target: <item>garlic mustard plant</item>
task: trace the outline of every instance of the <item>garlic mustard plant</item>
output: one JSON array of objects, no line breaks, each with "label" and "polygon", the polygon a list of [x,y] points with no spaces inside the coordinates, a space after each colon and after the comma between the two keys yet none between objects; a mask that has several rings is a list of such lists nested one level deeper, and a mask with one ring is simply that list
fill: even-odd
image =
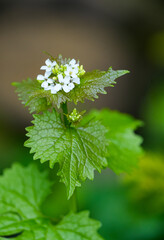
[{"label": "garlic mustard plant", "polygon": [[95,70],[90,72],[86,72],[76,59],[64,59],[60,56],[56,58],[50,56],[40,70],[45,71],[43,75],[39,74],[36,79],[27,79],[20,82],[13,83],[19,98],[29,109],[30,113],[34,112],[32,125],[26,128],[27,134],[26,147],[30,148],[30,152],[35,160],[39,159],[41,163],[48,162],[51,169],[58,163],[57,173],[59,180],[65,184],[67,197],[72,203],[69,211],[66,215],[54,220],[50,217],[43,215],[41,206],[50,193],[53,182],[49,180],[47,171],[40,172],[33,163],[26,167],[15,164],[0,177],[0,233],[1,239],[8,237],[19,240],[55,240],[68,239],[72,240],[77,239],[99,240],[103,239],[97,232],[101,224],[95,220],[89,218],[89,213],[86,211],[79,212],[77,208],[76,192],[75,189],[81,186],[83,182],[87,179],[93,180],[95,171],[101,172],[104,168],[109,168],[117,173],[126,172],[130,173],[137,165],[138,159],[142,152],[140,145],[142,142],[142,138],[134,133],[137,127],[141,126],[142,122],[128,115],[107,109],[101,110],[94,110],[86,114],[85,110],[81,112],[69,105],[70,102],[74,103],[83,102],[87,99],[93,101],[98,98],[98,94],[107,94],[104,88],[114,86],[116,79],[129,72],[125,70],[119,70],[115,71],[111,67],[106,71]]}]

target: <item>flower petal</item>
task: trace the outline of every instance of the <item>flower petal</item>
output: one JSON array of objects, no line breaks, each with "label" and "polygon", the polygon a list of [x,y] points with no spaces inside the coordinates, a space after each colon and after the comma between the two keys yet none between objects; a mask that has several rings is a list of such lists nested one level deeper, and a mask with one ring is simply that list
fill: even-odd
[{"label": "flower petal", "polygon": [[73,68],[71,66],[67,65],[67,71],[69,72],[73,70]]},{"label": "flower petal", "polygon": [[52,79],[48,79],[47,82],[50,83],[50,84],[54,82]]},{"label": "flower petal", "polygon": [[51,65],[53,67],[57,64],[56,61],[53,61]]},{"label": "flower petal", "polygon": [[77,78],[77,74],[74,72],[73,71],[71,75],[72,77],[73,78]]},{"label": "flower petal", "polygon": [[68,85],[63,85],[62,87],[65,93],[66,92],[67,93],[71,90]]},{"label": "flower petal", "polygon": [[55,88],[53,86],[51,89],[51,93],[54,94],[58,93],[57,92]]},{"label": "flower petal", "polygon": [[58,74],[58,79],[60,83],[64,83],[63,75],[62,74]]},{"label": "flower petal", "polygon": [[70,89],[71,90],[76,86],[72,83],[71,83],[69,84],[68,85],[68,86]]},{"label": "flower petal", "polygon": [[48,83],[49,82],[45,81],[41,84],[41,87],[46,88],[48,87]]},{"label": "flower petal", "polygon": [[52,88],[52,86],[48,86],[48,87],[44,89],[46,90],[51,90]]},{"label": "flower petal", "polygon": [[64,74],[67,76],[70,76],[70,72],[71,71],[67,70],[65,72],[64,70]]},{"label": "flower petal", "polygon": [[47,71],[46,73],[45,71],[45,77],[47,78],[53,73],[51,71]]},{"label": "flower petal", "polygon": [[45,62],[47,66],[51,66],[52,64],[51,60],[49,59],[48,58]]},{"label": "flower petal", "polygon": [[73,78],[72,82],[78,84],[80,84],[80,78],[76,77],[77,78]]},{"label": "flower petal", "polygon": [[45,80],[45,77],[42,75],[40,74],[37,76],[37,80],[42,80],[40,81]]},{"label": "flower petal", "polygon": [[74,71],[72,72],[77,74],[79,70],[77,69],[79,68],[75,68],[72,70]]},{"label": "flower petal", "polygon": [[47,66],[43,66],[39,69],[42,70],[47,70]]},{"label": "flower petal", "polygon": [[62,88],[61,84],[56,84],[54,87],[55,90],[56,88],[56,91],[60,91]]},{"label": "flower petal", "polygon": [[75,59],[73,59],[69,62],[69,66],[70,64],[73,69],[74,67],[74,69],[79,67],[79,63],[78,62],[77,64]]},{"label": "flower petal", "polygon": [[71,65],[75,65],[76,64],[76,60],[74,59],[73,59],[68,63]]},{"label": "flower petal", "polygon": [[64,84],[69,84],[70,82],[70,77],[69,76],[65,76],[64,79]]},{"label": "flower petal", "polygon": [[78,69],[79,65],[80,64],[75,64],[73,67]]}]

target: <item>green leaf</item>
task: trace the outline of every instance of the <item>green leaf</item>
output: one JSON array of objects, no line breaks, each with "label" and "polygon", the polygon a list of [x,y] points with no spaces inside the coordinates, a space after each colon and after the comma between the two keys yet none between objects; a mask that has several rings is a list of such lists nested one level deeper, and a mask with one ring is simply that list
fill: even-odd
[{"label": "green leaf", "polygon": [[93,119],[101,120],[102,124],[109,130],[106,135],[109,144],[108,147],[108,151],[107,155],[108,165],[113,171],[117,173],[126,172],[131,172],[133,168],[137,166],[138,160],[142,153],[142,148],[139,146],[142,142],[142,138],[133,132],[140,126],[142,126],[142,121],[136,120],[132,117],[126,114],[123,114],[116,111],[112,111],[107,109],[101,111],[93,110],[83,121],[87,121]]},{"label": "green leaf", "polygon": [[98,228],[100,227],[100,223],[87,217],[89,212],[71,213],[64,217],[58,224],[54,225],[50,222],[52,221],[46,217],[41,213],[40,206],[47,195],[50,191],[51,183],[47,179],[46,172],[39,172],[36,167],[32,165],[26,168],[16,164],[10,169],[5,171],[4,175],[0,177],[0,239],[7,239],[4,237],[10,237],[16,234],[18,236],[12,237],[12,239],[19,240],[53,240],[51,239],[59,240],[63,239],[96,240],[100,240],[102,239],[97,232]]},{"label": "green leaf", "polygon": [[[40,112],[45,110],[49,108],[50,107],[48,102],[46,98],[42,96],[42,92],[40,84],[37,80],[33,80],[29,78],[26,80],[21,81],[23,82],[15,82],[11,84],[16,87],[16,91],[18,94],[18,98],[23,102],[21,103],[26,105],[25,106],[29,107],[29,109],[30,113],[35,112]],[[39,93],[37,98],[34,98],[34,94],[35,96],[38,92]]]},{"label": "green leaf", "polygon": [[116,84],[115,80],[119,77],[120,77],[130,72],[126,70],[119,70],[115,71],[111,69],[113,68],[111,66],[107,71],[103,71],[95,70],[91,72],[88,72],[82,76],[80,85],[76,86],[75,90],[74,91],[70,91],[70,99],[74,101],[76,105],[77,101],[84,102],[85,99],[92,100],[93,102],[94,98],[98,98],[98,95],[96,95],[100,93],[102,94],[106,94],[105,87],[113,87],[114,84]]},{"label": "green leaf", "polygon": [[24,168],[17,164],[15,164],[12,168],[5,170],[4,175],[0,177],[0,235],[4,236],[9,233],[9,235],[18,233],[31,223],[31,219],[36,219],[41,216],[39,207],[50,192],[50,188],[51,184],[47,179],[47,172],[39,172],[35,166],[31,164],[28,168]]},{"label": "green leaf", "polygon": [[72,102],[73,101],[76,105],[79,101],[82,102],[86,99],[94,101],[94,98],[98,98],[97,94],[101,93],[102,94],[106,94],[105,87],[113,86],[116,82],[114,81],[118,78],[129,72],[130,71],[122,70],[114,71],[111,67],[106,71],[102,71],[96,70],[87,73],[82,76],[80,80],[80,84],[78,85],[72,90],[68,93],[63,92],[65,91],[60,91],[56,94],[51,94],[51,91],[46,91],[42,88],[40,83],[36,79],[34,80],[28,79],[21,82],[23,83],[13,83],[13,85],[17,87],[18,96],[22,103],[29,107],[30,112],[40,112],[55,106],[60,107],[61,103],[68,101]]},{"label": "green leaf", "polygon": [[39,206],[47,196],[50,192],[50,188],[51,184],[47,179],[47,172],[39,172],[35,166],[31,165],[25,169],[17,164],[16,164],[10,169],[5,170],[4,175],[0,177],[0,199],[1,197],[0,206],[0,213],[2,214],[7,212],[12,213],[17,213],[18,215],[14,215],[14,218],[17,218],[19,222],[19,216],[23,217],[23,219],[31,218],[35,218],[38,214],[39,210]]},{"label": "green leaf", "polygon": [[59,234],[62,238],[60,239],[73,239],[86,240],[84,239],[93,240],[102,240],[102,238],[96,233],[97,229],[99,229],[101,225],[100,223],[94,220],[90,219],[89,219],[88,215],[89,215],[88,211],[84,211],[77,214],[70,214],[63,219],[56,227],[56,229]]},{"label": "green leaf", "polygon": [[34,115],[33,126],[27,128],[28,133],[26,135],[30,138],[25,142],[25,146],[31,148],[31,153],[35,153],[34,155],[34,159],[40,159],[42,163],[49,160],[51,169],[55,163],[59,163],[59,170],[58,174],[60,177],[62,182],[66,185],[68,198],[72,195],[76,186],[80,186],[80,180],[84,181],[86,178],[93,179],[94,177],[94,171],[95,169],[101,172],[101,169],[107,165],[107,162],[105,157],[106,145],[105,137],[104,136],[106,132],[106,128],[101,125],[99,121],[91,121],[83,126],[74,127],[70,127],[66,128],[62,122],[59,114],[54,110],[51,112],[47,111],[40,115]]}]

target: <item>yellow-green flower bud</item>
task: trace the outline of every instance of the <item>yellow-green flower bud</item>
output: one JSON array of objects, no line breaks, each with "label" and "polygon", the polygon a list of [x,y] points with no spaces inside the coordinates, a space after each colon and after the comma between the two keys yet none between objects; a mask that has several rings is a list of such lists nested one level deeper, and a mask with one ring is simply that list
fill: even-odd
[{"label": "yellow-green flower bud", "polygon": [[67,118],[69,122],[75,123],[80,121],[82,117],[82,115],[86,112],[84,111],[79,113],[76,109],[75,107],[72,112],[69,114],[67,114]]},{"label": "yellow-green flower bud", "polygon": [[84,75],[86,71],[83,69],[83,65],[79,66],[78,76],[80,77]]}]

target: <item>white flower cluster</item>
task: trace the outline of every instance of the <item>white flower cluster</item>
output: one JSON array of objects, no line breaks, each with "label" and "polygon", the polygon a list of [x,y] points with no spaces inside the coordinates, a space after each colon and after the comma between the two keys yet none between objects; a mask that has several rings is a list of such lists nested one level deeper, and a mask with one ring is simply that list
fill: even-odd
[{"label": "white flower cluster", "polygon": [[71,91],[75,86],[76,84],[80,84],[80,76],[82,76],[85,72],[82,65],[79,68],[79,64],[78,62],[77,64],[75,59],[73,59],[65,64],[66,65],[59,65],[56,61],[52,61],[49,59],[48,58],[45,62],[46,65],[41,67],[40,69],[43,70],[45,70],[45,74],[43,75],[38,75],[37,78],[38,81],[43,81],[41,85],[42,88],[44,88],[44,90],[50,90],[52,94],[56,94],[57,92],[62,90],[67,93]]}]

